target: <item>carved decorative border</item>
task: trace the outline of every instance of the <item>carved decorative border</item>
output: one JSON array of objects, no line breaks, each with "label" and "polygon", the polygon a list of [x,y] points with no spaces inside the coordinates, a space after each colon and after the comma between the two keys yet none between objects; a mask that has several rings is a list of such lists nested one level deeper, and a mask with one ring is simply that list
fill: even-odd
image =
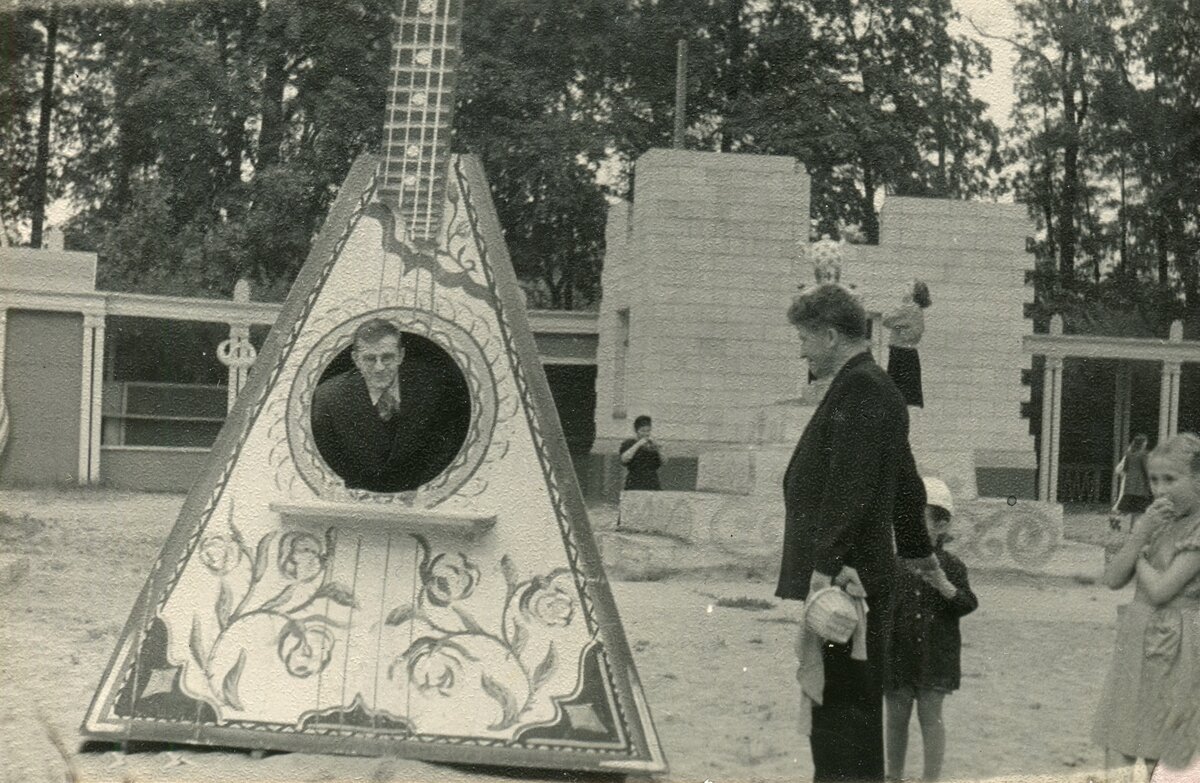
[{"label": "carved decorative border", "polygon": [[[299,474],[312,490],[323,499],[337,501],[353,500],[427,507],[435,505],[456,492],[472,477],[486,456],[497,420],[498,404],[491,367],[483,348],[466,328],[439,315],[408,307],[388,307],[363,312],[342,322],[326,333],[306,355],[292,383],[287,404],[285,436],[292,462]],[[466,380],[471,401],[471,426],[457,456],[440,475],[416,490],[396,493],[382,493],[347,488],[342,478],[332,471],[318,452],[312,433],[311,400],[322,374],[331,361],[352,344],[354,330],[362,323],[373,318],[384,318],[396,324],[402,331],[429,339],[450,355]],[[282,474],[277,465],[277,481]]]}]

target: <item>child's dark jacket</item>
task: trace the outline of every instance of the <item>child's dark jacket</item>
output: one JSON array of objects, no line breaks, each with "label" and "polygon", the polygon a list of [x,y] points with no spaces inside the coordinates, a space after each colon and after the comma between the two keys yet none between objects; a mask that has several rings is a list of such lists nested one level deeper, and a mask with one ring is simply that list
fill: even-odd
[{"label": "child's dark jacket", "polygon": [[969,586],[966,566],[958,558],[939,547],[935,553],[949,581],[959,590],[950,600],[898,563],[890,649],[885,675],[885,689],[893,690],[901,688],[955,690],[960,687],[961,671],[960,664],[961,642],[959,619],[975,610],[979,602]]}]

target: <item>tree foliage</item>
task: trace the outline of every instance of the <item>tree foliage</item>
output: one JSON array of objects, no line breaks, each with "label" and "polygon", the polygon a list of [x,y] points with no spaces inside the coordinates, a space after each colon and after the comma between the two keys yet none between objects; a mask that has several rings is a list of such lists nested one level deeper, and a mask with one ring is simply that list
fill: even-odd
[{"label": "tree foliage", "polygon": [[1016,195],[1027,203],[1041,230],[1037,243],[1039,312],[1064,311],[1085,331],[1161,334],[1170,320],[1185,316],[1200,328],[1200,195],[1195,187],[1200,168],[1200,10],[1181,0],[1148,0],[1136,3],[1119,0],[1028,0],[1017,5],[1021,28],[1015,43],[1021,56],[1016,75],[1018,101],[1008,153]]},{"label": "tree foliage", "polygon": [[[985,48],[949,30],[956,17],[949,0],[571,0],[466,0],[463,61],[456,112],[456,147],[482,156],[517,271],[540,307],[585,307],[597,299],[607,197],[636,197],[632,163],[649,148],[670,144],[674,115],[676,41],[688,40],[687,146],[699,149],[796,155],[814,178],[813,216],[819,233],[855,232],[876,241],[878,194],[973,196],[987,194],[994,171],[997,133],[971,89],[972,79],[990,67]],[[75,11],[59,25],[70,70],[55,118],[58,143],[49,175],[55,194],[68,191],[77,210],[68,230],[72,246],[100,251],[103,286],[173,293],[227,293],[236,277],[250,277],[260,295],[283,296],[354,156],[379,145],[392,21],[387,0],[214,0],[205,3],[156,1],[136,4],[102,4]],[[5,152],[31,150],[39,27],[25,19],[8,42],[4,65],[22,76],[4,83],[16,100]],[[29,215],[28,188],[9,188],[4,195],[5,215]]]},{"label": "tree foliage", "polygon": [[919,3],[897,3],[874,0],[811,0],[803,3],[775,3],[757,15],[754,28],[761,32],[751,53],[750,84],[732,107],[730,127],[739,136],[741,149],[793,155],[805,163],[814,179],[814,211],[820,233],[836,234],[840,225],[858,226],[869,243],[879,242],[875,200],[881,190],[902,195],[973,197],[989,191],[989,173],[997,167],[998,128],[984,116],[985,104],[971,94],[971,80],[990,69],[990,55],[983,45],[949,33],[949,23],[958,18],[948,0]]}]

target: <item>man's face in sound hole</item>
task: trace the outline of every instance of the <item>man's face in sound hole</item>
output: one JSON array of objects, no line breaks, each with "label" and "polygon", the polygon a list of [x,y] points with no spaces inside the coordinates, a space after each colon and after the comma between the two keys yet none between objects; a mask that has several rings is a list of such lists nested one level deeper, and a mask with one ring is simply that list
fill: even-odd
[{"label": "man's face in sound hole", "polygon": [[369,390],[374,394],[383,393],[395,383],[398,369],[404,357],[404,351],[397,336],[386,334],[373,341],[363,340],[355,343],[352,352],[352,360],[364,379]]}]

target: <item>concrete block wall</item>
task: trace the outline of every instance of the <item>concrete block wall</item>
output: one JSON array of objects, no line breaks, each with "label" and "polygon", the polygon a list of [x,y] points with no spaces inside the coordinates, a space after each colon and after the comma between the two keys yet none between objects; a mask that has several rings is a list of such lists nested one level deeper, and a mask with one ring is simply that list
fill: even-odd
[{"label": "concrete block wall", "polygon": [[1036,459],[1027,420],[1020,417],[1022,403],[1029,401],[1029,388],[1021,384],[1021,371],[1032,363],[1022,350],[1022,337],[1032,332],[1032,322],[1024,317],[1024,302],[1032,301],[1033,291],[1024,281],[1033,259],[1024,251],[1025,237],[1032,231],[1023,206],[895,197],[886,200],[881,216],[881,243],[875,247],[855,247],[855,256],[843,269],[843,279],[856,283],[868,307],[884,311],[894,307],[914,277],[928,282],[934,305],[925,311],[926,329],[920,348],[926,408],[914,413],[913,446],[920,462],[923,453],[930,462],[944,464],[962,453],[975,461],[975,468],[1033,471]]},{"label": "concrete block wall", "polygon": [[[703,461],[704,453],[746,449],[748,442],[765,440],[751,431],[756,409],[799,396],[805,385],[798,341],[784,314],[798,283],[812,282],[811,264],[798,253],[800,240],[807,240],[809,183],[802,167],[790,158],[652,149],[637,162],[636,204],[619,204],[610,209],[597,360],[596,452],[609,452],[632,431],[632,419],[643,412],[654,417],[656,433],[672,456],[701,457],[700,472],[707,488],[737,493],[775,477],[773,468],[750,477],[748,465],[722,477]],[[934,298],[921,348],[927,408],[914,413],[913,444],[919,461],[951,475],[960,494],[973,496],[976,469],[1020,476],[1033,489],[1034,444],[1020,406],[1030,398],[1020,373],[1031,361],[1022,351],[1022,337],[1033,330],[1023,311],[1033,292],[1024,279],[1033,259],[1023,249],[1031,228],[1022,206],[929,199],[888,197],[881,212],[881,245],[854,247],[842,270],[842,281],[857,286],[869,311],[888,311],[896,305],[914,277],[928,281]],[[615,415],[619,314],[629,313],[629,340],[625,355],[624,416]],[[766,441],[794,444],[803,426],[790,412]]]},{"label": "concrete block wall", "polygon": [[[784,315],[800,279],[797,266],[798,240],[807,237],[809,178],[791,157],[717,154],[674,150],[652,150],[638,160],[636,172],[636,202],[631,209],[621,204],[610,209],[597,360],[597,452],[630,434],[634,416],[644,413],[654,416],[656,432],[675,454],[695,455],[709,446],[744,442],[746,436],[743,409],[798,395],[801,387],[799,345]],[[625,419],[615,415],[620,311],[629,312],[629,342],[625,359]]]}]

